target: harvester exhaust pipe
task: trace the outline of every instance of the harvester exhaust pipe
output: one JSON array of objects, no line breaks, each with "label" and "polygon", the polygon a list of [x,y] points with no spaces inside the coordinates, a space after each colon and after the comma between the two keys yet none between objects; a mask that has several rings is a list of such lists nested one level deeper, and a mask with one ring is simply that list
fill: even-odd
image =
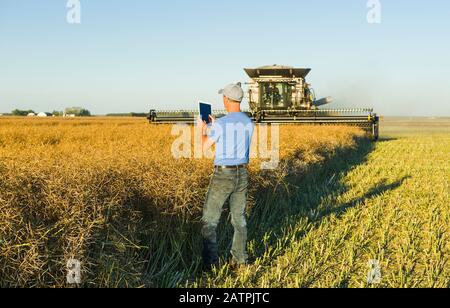
[{"label": "harvester exhaust pipe", "polygon": [[329,104],[331,104],[333,102],[333,98],[331,97],[325,97],[327,98],[323,98],[319,100],[314,101],[313,104],[314,106],[318,107],[323,106]]}]

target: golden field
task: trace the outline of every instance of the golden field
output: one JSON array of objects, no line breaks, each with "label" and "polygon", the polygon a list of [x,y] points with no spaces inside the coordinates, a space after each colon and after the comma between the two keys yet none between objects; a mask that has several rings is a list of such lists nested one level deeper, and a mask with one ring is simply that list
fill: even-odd
[{"label": "golden field", "polygon": [[[250,168],[252,178],[249,205],[249,253],[256,261],[252,266],[236,271],[230,269],[225,259],[222,267],[208,276],[200,272],[200,224],[201,210],[212,169],[212,160],[173,159],[171,149],[174,138],[170,126],[152,126],[142,119],[112,118],[65,119],[27,119],[1,118],[0,123],[0,286],[66,287],[67,260],[74,258],[82,261],[82,287],[175,287],[179,286],[294,287],[352,287],[367,286],[368,260],[378,260],[382,268],[382,281],[376,286],[449,286],[449,178],[450,138],[448,134],[398,137],[375,144],[368,141],[358,128],[281,126],[281,166],[275,171],[259,170],[260,160],[254,160]],[[228,223],[221,226],[221,252],[226,258],[232,230]]]},{"label": "golden field", "polygon": [[[5,286],[65,286],[66,261],[74,257],[82,261],[85,286],[172,286],[188,273],[194,272],[198,266],[199,236],[199,219],[212,168],[211,160],[172,159],[171,146],[174,139],[169,126],[151,126],[143,119],[1,119],[0,124],[0,259],[0,285]],[[319,150],[331,153],[339,148],[355,147],[354,137],[362,134],[356,129],[328,129],[304,128],[299,135],[294,128],[282,129],[282,158],[301,152],[302,158],[297,167],[299,171],[310,163],[325,159]],[[281,185],[285,171],[281,170],[270,174],[259,172],[256,162],[252,167],[254,193]]]}]

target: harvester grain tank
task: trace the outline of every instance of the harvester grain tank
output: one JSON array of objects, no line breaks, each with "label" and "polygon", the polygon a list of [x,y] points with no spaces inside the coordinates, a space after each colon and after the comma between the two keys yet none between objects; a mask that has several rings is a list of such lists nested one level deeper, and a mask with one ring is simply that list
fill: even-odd
[{"label": "harvester grain tank", "polygon": [[[256,123],[310,125],[348,125],[361,127],[369,133],[377,141],[379,134],[379,117],[370,109],[324,109],[318,108],[331,104],[334,100],[330,97],[316,99],[315,90],[306,82],[306,78],[312,69],[273,65],[250,69],[244,69],[249,77],[247,97],[250,109],[246,112]],[[193,123],[197,113],[196,111],[161,111],[151,110],[148,118],[151,123]],[[227,113],[223,111],[218,111],[214,114],[219,118]]]}]

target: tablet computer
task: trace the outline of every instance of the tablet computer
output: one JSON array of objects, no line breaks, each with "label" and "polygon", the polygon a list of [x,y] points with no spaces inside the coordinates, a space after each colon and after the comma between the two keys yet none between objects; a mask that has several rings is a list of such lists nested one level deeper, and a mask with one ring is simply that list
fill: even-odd
[{"label": "tablet computer", "polygon": [[199,102],[199,112],[202,119],[202,120],[208,124],[210,124],[210,117],[212,114],[212,105],[207,103],[201,102]]}]

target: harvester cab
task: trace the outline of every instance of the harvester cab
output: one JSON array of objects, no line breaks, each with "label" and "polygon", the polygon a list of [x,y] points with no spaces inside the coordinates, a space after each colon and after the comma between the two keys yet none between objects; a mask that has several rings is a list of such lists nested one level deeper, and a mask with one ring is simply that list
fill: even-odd
[{"label": "harvester cab", "polygon": [[266,114],[288,112],[292,112],[317,109],[317,107],[332,103],[332,97],[324,98],[316,101],[315,92],[306,81],[306,76],[310,73],[311,69],[307,68],[296,68],[290,67],[273,65],[275,66],[266,66],[254,69],[245,69],[245,71],[250,78],[248,93],[248,99],[251,112],[255,114]]},{"label": "harvester cab", "polygon": [[[326,109],[318,108],[332,103],[333,99],[328,97],[317,100],[314,89],[306,82],[306,78],[312,69],[306,68],[297,68],[286,66],[272,65],[274,66],[265,66],[253,69],[244,69],[250,79],[248,83],[248,103],[250,109],[246,111],[255,123],[309,125],[348,125],[362,127],[376,141],[379,136],[379,117],[370,109]],[[193,124],[199,111],[158,111],[151,109],[148,119],[152,123],[160,123],[164,124],[181,123]],[[226,115],[226,111],[216,111],[214,116],[219,117]]]}]

